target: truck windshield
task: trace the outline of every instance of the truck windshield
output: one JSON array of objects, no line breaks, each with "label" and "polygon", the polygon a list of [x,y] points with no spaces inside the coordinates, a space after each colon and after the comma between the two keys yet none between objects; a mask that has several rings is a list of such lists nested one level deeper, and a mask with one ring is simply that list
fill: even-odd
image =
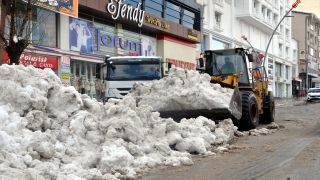
[{"label": "truck windshield", "polygon": [[162,78],[161,67],[161,62],[159,61],[138,61],[134,62],[126,61],[113,61],[113,65],[108,67],[107,70],[107,79],[110,80],[149,80],[158,79]]}]

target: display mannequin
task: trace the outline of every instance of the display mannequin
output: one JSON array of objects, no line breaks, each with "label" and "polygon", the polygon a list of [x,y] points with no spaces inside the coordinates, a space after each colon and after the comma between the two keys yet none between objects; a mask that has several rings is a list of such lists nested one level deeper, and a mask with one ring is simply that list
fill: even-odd
[{"label": "display mannequin", "polygon": [[96,95],[97,99],[100,98],[100,81],[101,80],[97,79],[96,78],[95,83]]},{"label": "display mannequin", "polygon": [[105,100],[104,102],[105,98],[105,85],[103,81],[101,81],[100,84],[101,97],[103,104],[105,104]]},{"label": "display mannequin", "polygon": [[85,81],[85,90],[86,94],[89,94],[90,92],[90,83],[87,78]]},{"label": "display mannequin", "polygon": [[91,98],[95,97],[96,92],[95,83],[92,79],[90,82],[90,92]]}]

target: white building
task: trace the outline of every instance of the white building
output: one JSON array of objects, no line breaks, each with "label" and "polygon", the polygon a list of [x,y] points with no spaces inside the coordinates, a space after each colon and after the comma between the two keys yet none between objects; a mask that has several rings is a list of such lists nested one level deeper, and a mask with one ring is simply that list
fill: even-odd
[{"label": "white building", "polygon": [[[290,0],[197,0],[197,2],[204,5],[204,43],[202,46],[202,51],[226,48],[233,48],[237,46],[240,46],[248,48],[249,44],[241,38],[244,34],[248,39],[248,40],[257,52],[265,54],[268,42],[274,30],[280,21],[291,8],[291,4]],[[269,46],[265,64],[266,71],[268,72],[269,82],[269,90],[273,91],[275,97],[291,97],[292,93],[292,77],[297,75],[296,65],[297,61],[297,42],[292,39],[291,24],[291,17],[286,17],[279,26]],[[291,12],[287,15],[290,16]]]}]

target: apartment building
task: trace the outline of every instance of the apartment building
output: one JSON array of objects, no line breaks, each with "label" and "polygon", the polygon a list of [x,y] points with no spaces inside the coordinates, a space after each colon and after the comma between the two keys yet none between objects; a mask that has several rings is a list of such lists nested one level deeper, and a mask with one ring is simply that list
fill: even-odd
[{"label": "apartment building", "polygon": [[[241,38],[244,34],[246,36],[256,51],[264,55],[270,38],[275,28],[280,21],[291,8],[291,0],[198,0],[197,2],[204,5],[204,20],[203,18],[204,32],[203,43],[201,47],[201,51],[208,49],[212,50],[226,48],[233,48],[238,46],[247,48],[249,47],[248,43]],[[276,97],[290,97],[292,94],[292,78],[297,76],[296,71],[296,64],[297,44],[293,39],[292,41],[291,20],[289,16],[282,21],[273,38],[268,49],[268,53],[264,64],[269,78],[269,90],[273,91]],[[287,15],[290,16],[291,12]]]},{"label": "apartment building", "polygon": [[[297,8],[294,10],[302,11],[306,11],[314,13],[317,17],[320,17],[320,1],[316,0],[301,0],[301,2]],[[291,0],[293,4],[296,0]]]},{"label": "apartment building", "polygon": [[317,15],[311,12],[295,10],[291,14],[295,17],[292,20],[292,24],[293,38],[297,40],[299,44],[298,48],[299,54],[300,52],[299,58],[298,69],[299,75],[302,80],[302,87],[309,88],[315,87],[319,87],[319,83],[320,81],[318,77],[319,71],[319,62],[318,64],[319,58],[320,52],[319,52],[320,20]]}]

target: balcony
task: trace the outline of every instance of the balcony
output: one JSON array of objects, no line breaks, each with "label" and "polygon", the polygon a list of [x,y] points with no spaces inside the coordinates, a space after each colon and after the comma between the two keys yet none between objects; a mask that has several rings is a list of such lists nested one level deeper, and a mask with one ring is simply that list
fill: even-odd
[{"label": "balcony", "polygon": [[286,20],[285,27],[288,29],[290,29],[290,25],[288,21],[289,20]]},{"label": "balcony", "polygon": [[223,32],[224,30],[225,29],[221,28],[221,22],[216,22],[214,28],[215,31],[219,32]]},{"label": "balcony", "polygon": [[279,44],[283,44],[284,42],[283,37],[282,36],[278,36],[278,38]]},{"label": "balcony", "polygon": [[283,57],[283,54],[281,49],[279,49],[279,54],[277,54],[281,57]]},{"label": "balcony", "polygon": [[[246,23],[255,27],[256,27],[262,31],[263,31],[268,34],[272,34],[274,30],[274,29],[277,24],[273,25],[270,19],[260,16],[260,12],[257,10],[253,8],[252,11],[253,12],[244,12],[241,14],[236,15],[236,17],[240,19]],[[275,35],[279,35],[280,33],[281,32],[277,31],[276,30]]]},{"label": "balcony", "polygon": [[220,5],[222,8],[224,4],[223,5],[223,0],[216,0],[216,4]]}]

